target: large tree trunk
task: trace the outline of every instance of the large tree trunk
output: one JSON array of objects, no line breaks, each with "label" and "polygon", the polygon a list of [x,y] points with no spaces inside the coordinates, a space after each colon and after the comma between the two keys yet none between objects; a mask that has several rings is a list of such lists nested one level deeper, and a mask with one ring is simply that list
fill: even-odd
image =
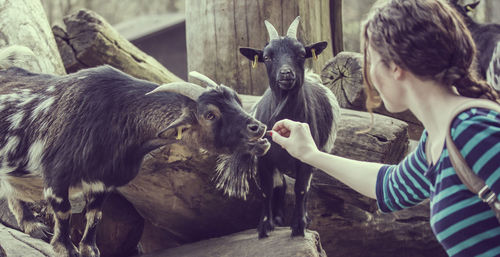
[{"label": "large tree trunk", "polygon": [[35,72],[40,72],[52,74],[57,74],[61,75],[66,73],[49,24],[40,1],[38,0],[5,0],[0,2],[0,48],[12,45],[19,45],[24,46],[31,50],[36,56],[37,62],[30,62],[22,68]]},{"label": "large tree trunk", "polygon": [[[188,60],[188,71],[196,70],[219,82],[232,87],[240,93],[257,95],[261,95],[267,87],[268,82],[265,69],[263,64],[259,64],[256,69],[252,69],[251,62],[239,53],[238,47],[250,47],[262,49],[268,41],[268,34],[263,21],[267,20],[273,24],[281,35],[285,34],[290,24],[296,16],[300,15],[302,19],[299,27],[298,38],[306,44],[314,43],[320,41],[328,41],[329,47],[333,46],[330,27],[330,3],[326,0],[307,1],[297,0],[278,1],[258,0],[233,1],[227,0],[208,0],[204,1],[192,0],[187,0],[186,23],[186,33]],[[334,55],[330,47],[318,56],[318,62],[308,61],[307,66],[312,66],[313,70],[320,71],[323,63]]]},{"label": "large tree trunk", "polygon": [[[363,83],[363,71],[362,69],[363,61],[361,53],[349,52],[342,52],[328,61],[322,69],[321,76],[324,83],[336,96],[341,107],[355,110],[366,111],[365,103],[366,99]],[[383,104],[381,106],[373,110],[374,112],[398,119],[407,122],[409,126],[409,135],[411,139],[417,140],[420,138],[423,128],[421,123],[409,110],[401,113],[392,113],[386,110]]]},{"label": "large tree trunk", "polygon": [[74,72],[83,68],[94,67],[99,65],[108,64],[121,70],[137,78],[144,79],[161,84],[176,81],[182,80],[165,68],[160,63],[150,56],[141,51],[122,36],[108,23],[101,17],[93,11],[85,10],[81,10],[65,17],[64,21],[67,31],[57,26],[53,29],[65,66],[69,72]]}]

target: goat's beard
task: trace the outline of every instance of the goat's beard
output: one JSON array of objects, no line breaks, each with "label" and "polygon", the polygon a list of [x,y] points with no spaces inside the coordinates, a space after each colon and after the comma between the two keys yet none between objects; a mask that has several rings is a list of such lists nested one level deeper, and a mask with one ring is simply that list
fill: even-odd
[{"label": "goat's beard", "polygon": [[216,183],[216,188],[223,191],[227,195],[230,197],[243,198],[245,201],[250,189],[249,182],[255,181],[256,175],[257,157],[248,153],[243,153],[235,152],[235,153],[226,155],[226,154],[218,156],[216,172],[214,179]]}]

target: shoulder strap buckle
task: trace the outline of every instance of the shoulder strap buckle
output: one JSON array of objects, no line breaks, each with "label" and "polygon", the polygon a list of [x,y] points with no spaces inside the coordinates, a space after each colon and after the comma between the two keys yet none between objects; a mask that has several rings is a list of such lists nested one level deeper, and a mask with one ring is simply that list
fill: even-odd
[{"label": "shoulder strap buckle", "polygon": [[496,195],[486,184],[478,193],[478,197],[484,202],[491,204],[496,200]]}]

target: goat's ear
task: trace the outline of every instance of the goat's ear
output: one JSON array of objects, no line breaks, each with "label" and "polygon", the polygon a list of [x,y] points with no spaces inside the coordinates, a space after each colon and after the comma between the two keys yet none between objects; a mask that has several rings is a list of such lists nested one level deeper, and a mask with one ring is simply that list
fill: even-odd
[{"label": "goat's ear", "polygon": [[[326,48],[328,44],[326,41],[321,41],[323,42],[319,42],[306,46],[305,48],[306,52],[306,56],[304,57],[309,58],[315,56],[313,55],[318,55]],[[314,49],[314,54],[313,52]]]},{"label": "goat's ear", "polygon": [[467,12],[470,12],[474,10],[480,2],[481,1],[477,1],[477,2],[470,4],[468,4],[464,6],[464,10]]},{"label": "goat's ear", "polygon": [[167,139],[174,139],[181,140],[184,132],[190,129],[194,123],[195,122],[195,118],[190,113],[185,110],[183,110],[183,114],[181,114],[179,118],[178,118],[167,126],[167,127],[160,131],[157,135],[158,138]]},{"label": "goat's ear", "polygon": [[255,59],[256,54],[258,57],[258,62],[263,62],[263,51],[258,49],[244,47],[240,47],[239,50],[241,54],[253,62]]}]

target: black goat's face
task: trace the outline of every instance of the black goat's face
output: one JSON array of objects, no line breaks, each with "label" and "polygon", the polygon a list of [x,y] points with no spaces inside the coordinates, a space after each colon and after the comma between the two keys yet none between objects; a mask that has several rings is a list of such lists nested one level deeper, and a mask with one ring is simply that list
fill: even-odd
[{"label": "black goat's face", "polygon": [[268,151],[270,144],[268,140],[263,138],[266,131],[266,126],[252,117],[243,110],[240,100],[235,91],[223,85],[220,85],[215,88],[205,92],[198,98],[197,105],[197,119],[205,139],[210,140],[205,143],[206,147],[213,146],[213,150],[218,153],[247,152],[259,156],[263,155]]},{"label": "black goat's face", "polygon": [[240,48],[240,53],[252,61],[257,61],[265,63],[271,88],[275,90],[291,90],[299,87],[303,84],[304,74],[304,67],[305,59],[318,55],[326,48],[327,44],[325,41],[305,46],[296,38],[296,34],[298,26],[299,16],[291,24],[286,36],[282,37],[278,36],[276,30],[269,22],[265,22],[269,33],[270,41],[262,50],[244,47]]},{"label": "black goat's face", "polygon": [[268,140],[263,138],[266,131],[266,126],[252,117],[243,110],[241,102],[235,91],[230,88],[223,85],[218,85],[207,77],[197,72],[190,72],[190,76],[200,79],[207,85],[206,89],[195,84],[184,82],[175,82],[161,86],[149,93],[149,94],[161,91],[175,92],[187,96],[196,102],[196,111],[191,107],[187,107],[183,108],[181,115],[166,128],[158,133],[158,137],[162,139],[172,139],[183,140],[188,146],[197,147],[201,147],[215,154],[227,154],[236,152],[247,153],[258,156],[264,155],[270,149],[270,144]]}]

